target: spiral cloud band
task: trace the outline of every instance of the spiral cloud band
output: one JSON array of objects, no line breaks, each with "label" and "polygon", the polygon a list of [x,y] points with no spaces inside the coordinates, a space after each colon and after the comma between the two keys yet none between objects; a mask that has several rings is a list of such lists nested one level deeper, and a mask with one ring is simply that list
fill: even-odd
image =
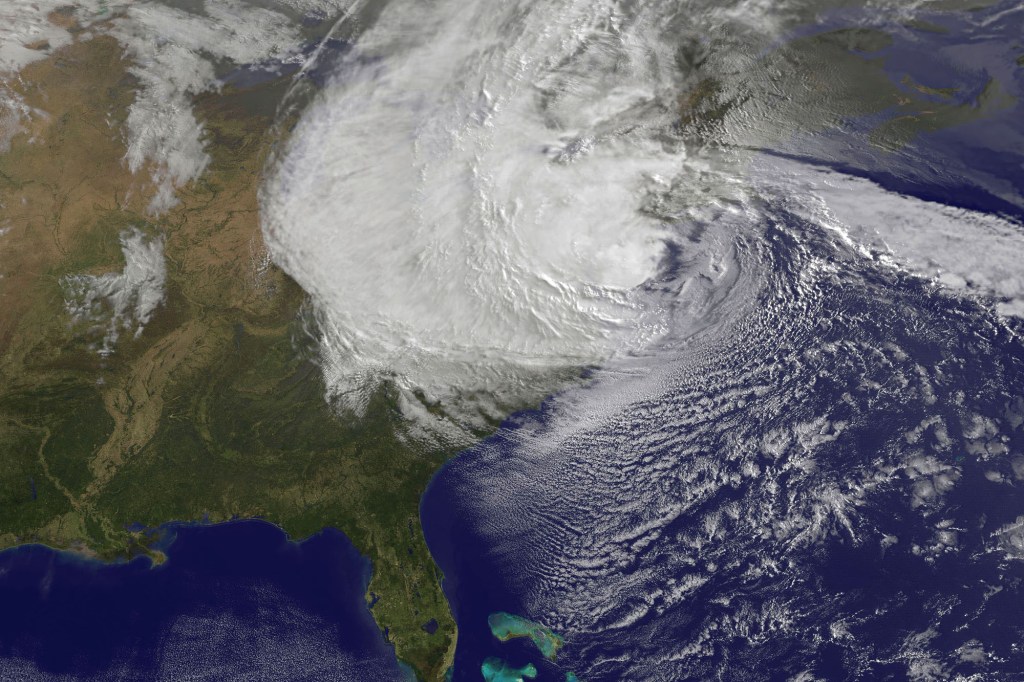
[{"label": "spiral cloud band", "polygon": [[671,77],[659,67],[657,31],[644,26],[645,16],[620,17],[614,8],[591,2],[471,3],[448,1],[429,6],[393,3],[359,41],[324,92],[303,117],[264,192],[264,226],[274,257],[313,295],[320,312],[329,377],[334,394],[357,410],[384,373],[400,388],[445,403],[473,394],[514,401],[535,396],[557,370],[603,360],[621,351],[636,349],[660,334],[664,323],[643,286],[661,270],[673,232],[672,217],[656,210],[682,168],[679,155],[658,137],[670,120]]}]

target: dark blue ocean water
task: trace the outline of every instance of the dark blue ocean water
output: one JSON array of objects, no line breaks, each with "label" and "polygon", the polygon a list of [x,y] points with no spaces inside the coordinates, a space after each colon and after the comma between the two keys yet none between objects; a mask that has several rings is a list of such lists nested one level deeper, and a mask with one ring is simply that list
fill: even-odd
[{"label": "dark blue ocean water", "polygon": [[[680,515],[624,569],[613,567],[602,577],[609,585],[647,570],[658,578],[645,585],[651,595],[690,570],[708,581],[677,607],[658,605],[631,627],[610,628],[598,579],[549,587],[555,619],[572,625],[563,661],[595,667],[587,681],[621,679],[616,664],[672,654],[673,648],[700,641],[710,665],[724,680],[787,679],[809,669],[817,679],[927,679],[981,670],[992,679],[1024,679],[1021,662],[1024,537],[1012,525],[1024,511],[1024,440],[1013,402],[1024,386],[1019,337],[1000,336],[985,314],[894,276],[856,272],[840,285],[819,284],[810,294],[779,268],[778,312],[734,357],[723,353],[718,386],[703,378],[665,393],[661,434],[651,427],[645,405],[623,437],[611,427],[584,444],[593,449],[594,481],[602,481],[601,463],[655,435],[674,446],[637,445],[637,478],[650,486],[636,493],[656,508],[673,484],[681,495],[708,481],[688,478],[702,467],[706,479],[721,478],[713,494]],[[0,553],[0,679],[235,680],[352,680],[401,679],[392,651],[376,628],[363,599],[371,568],[341,533],[329,530],[296,544],[271,524],[251,520],[213,526],[168,526],[168,563],[154,569],[145,559],[111,566],[34,545]],[[860,139],[868,125],[797,142],[775,153],[870,179],[884,188],[934,201],[1021,219],[1024,212],[1007,189],[1024,186],[1024,68],[1018,65],[1024,14],[1004,2],[967,16],[935,15],[945,33],[909,28],[881,57],[895,82],[907,75],[931,87],[959,86],[958,96],[969,102],[992,75],[1015,100],[984,120],[924,134],[908,149],[883,154]],[[460,456],[434,478],[420,512],[429,547],[445,575],[445,590],[460,628],[455,680],[480,680],[480,665],[487,656],[539,667],[538,680],[564,680],[568,667],[550,664],[524,639],[501,644],[490,634],[486,617],[499,610],[547,621],[527,587],[542,581],[518,575],[517,559],[537,570],[536,547],[477,515],[480,486],[543,490],[499,510],[508,528],[526,538],[523,521],[544,520],[558,531],[558,515],[535,508],[551,501],[548,472],[532,469],[516,432],[544,432],[544,409],[509,419],[498,436]],[[754,451],[776,431],[801,434],[808,423],[823,434],[814,474],[795,465],[776,475],[767,457],[751,459],[785,496],[777,515],[782,522],[811,523],[820,512],[838,532],[806,552],[755,535],[782,530],[742,521],[778,501],[725,458],[741,451],[740,433]],[[579,511],[581,529],[598,515],[585,507],[619,504],[632,479],[613,488],[562,486],[561,508]],[[721,388],[743,392],[766,385],[775,404],[704,417],[702,401]],[[920,436],[929,447],[952,439],[954,447],[917,465],[906,434],[937,415],[948,432],[932,424]],[[792,510],[824,489],[850,519],[851,533],[816,506],[802,516]],[[688,542],[710,521],[727,524],[730,535],[696,552]],[[562,587],[594,592],[594,614],[558,610],[560,603],[580,603],[558,593]],[[818,430],[817,415],[848,424],[841,435]],[[673,480],[645,479],[648,459],[673,474]],[[613,593],[610,608],[635,605],[636,592]],[[874,485],[874,460],[898,472]],[[252,85],[268,73],[238,73],[239,85]],[[721,512],[737,501],[745,508],[738,521]],[[952,484],[939,501],[916,498]],[[875,485],[846,509],[846,497]],[[688,678],[707,679],[706,670],[693,666]],[[569,576],[579,547],[563,559]],[[672,562],[694,556],[684,572]],[[988,417],[998,422],[999,431],[986,433]]]},{"label": "dark blue ocean water", "polygon": [[1018,63],[1023,51],[1024,13],[1016,0],[1006,0],[966,13],[940,12],[916,14],[914,18],[931,25],[900,24],[898,18],[874,11],[846,10],[827,15],[820,24],[805,32],[818,33],[853,26],[876,26],[893,36],[892,44],[868,56],[882,65],[892,82],[902,89],[921,95],[906,82],[947,89],[949,96],[930,95],[936,105],[957,105],[974,111],[987,106],[985,114],[955,125],[937,125],[933,131],[924,126],[913,143],[901,149],[881,149],[867,141],[871,129],[902,114],[895,108],[864,120],[846,119],[840,129],[811,136],[801,135],[769,152],[871,180],[888,190],[931,201],[972,210],[1003,215],[1021,223],[1024,219],[1021,191],[1024,186],[1024,64]]},{"label": "dark blue ocean water", "polygon": [[[763,302],[766,317],[723,348],[701,347],[700,364],[602,420],[562,429],[566,417],[598,413],[609,384],[563,399],[587,409],[545,409],[516,416],[496,435],[453,460],[433,479],[420,510],[428,545],[445,576],[444,587],[460,630],[454,681],[480,680],[480,665],[488,656],[539,667],[538,680],[563,680],[570,669],[587,682],[709,680],[864,680],[1023,679],[1024,522],[1024,345],[1017,334],[972,302],[954,300],[922,281],[883,270],[861,272],[853,261],[840,274],[800,291],[785,272]],[[488,631],[487,616],[501,610],[542,622],[567,638],[557,665],[548,664],[524,639],[502,644]]]},{"label": "dark blue ocean water", "polygon": [[[421,507],[421,520],[425,536],[432,555],[444,574],[443,588],[459,630],[453,680],[480,680],[483,660],[495,656],[518,668],[530,662],[538,668],[537,681],[564,681],[567,670],[546,660],[528,639],[517,639],[501,642],[494,637],[488,625],[488,616],[501,612],[530,616],[514,577],[517,568],[491,551],[496,540],[505,540],[483,533],[477,519],[472,518],[470,508],[460,502],[466,493],[487,480],[500,485],[507,477],[529,475],[528,471],[501,470],[494,462],[502,460],[501,453],[509,455],[504,461],[514,467],[517,461],[515,432],[522,426],[542,423],[547,415],[544,407],[512,416],[503,424],[500,432],[479,446],[463,453],[443,467],[434,478],[424,495]],[[490,455],[485,462],[477,459],[480,449],[487,449]]]},{"label": "dark blue ocean water", "polygon": [[[480,664],[489,657],[539,666],[538,680],[562,680],[574,665],[582,680],[932,680],[952,678],[1024,680],[1020,647],[1024,574],[1017,529],[1024,521],[1022,436],[1012,403],[1024,386],[1024,345],[971,303],[954,304],[925,283],[843,264],[837,283],[819,284],[811,296],[801,288],[802,267],[778,240],[777,286],[762,302],[769,324],[737,342],[738,349],[700,349],[718,360],[704,361],[701,371],[585,433],[536,455],[557,417],[547,408],[513,417],[495,437],[457,457],[434,478],[420,509],[428,544],[445,576],[445,590],[460,629],[454,680],[480,680]],[[878,121],[849,121],[846,130],[799,138],[771,153],[869,179],[892,192],[1023,221],[1019,191],[1024,185],[1024,68],[1019,63],[1024,16],[1017,2],[1002,2],[987,10],[927,17],[945,31],[896,26],[896,40],[878,56],[895,83],[906,77],[933,87],[957,87],[956,98],[969,104],[993,78],[1009,96],[1008,103],[982,120],[923,134],[905,149],[882,152],[862,138]],[[815,414],[844,423],[845,432],[815,446],[814,474],[764,459],[746,460],[761,472],[759,483],[744,484],[729,459],[744,460],[780,433],[799,433]],[[489,632],[487,616],[501,610],[567,628],[561,665],[549,665],[527,641],[500,643]],[[727,395],[761,389],[774,385],[744,409],[705,418],[705,403],[729,405]],[[803,548],[788,528],[821,523],[827,537]],[[667,595],[691,578],[696,585],[679,604],[668,603]],[[947,425],[919,442],[911,433],[927,423]],[[782,230],[807,239],[802,227],[780,214]],[[678,516],[669,525],[653,524],[663,509]],[[919,392],[910,378],[918,373],[932,383]],[[715,490],[690,500],[688,489]],[[834,259],[826,247],[816,256]]]},{"label": "dark blue ocean water", "polygon": [[329,529],[301,542],[291,542],[280,529],[266,522],[249,520],[213,525],[170,525],[161,529],[169,560],[154,568],[146,558],[110,565],[40,546],[25,546],[0,553],[0,679],[55,679],[67,675],[75,679],[162,680],[393,680],[404,677],[363,600],[372,567],[341,532]]}]

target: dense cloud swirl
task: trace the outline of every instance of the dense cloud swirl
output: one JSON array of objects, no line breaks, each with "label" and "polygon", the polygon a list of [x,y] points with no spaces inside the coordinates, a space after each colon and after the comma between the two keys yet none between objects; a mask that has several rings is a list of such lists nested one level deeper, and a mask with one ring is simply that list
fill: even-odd
[{"label": "dense cloud swirl", "polygon": [[[317,102],[306,112],[264,193],[265,232],[277,261],[313,295],[322,313],[325,353],[335,392],[357,409],[382,374],[392,376],[400,388],[446,404],[482,391],[507,404],[541,395],[556,371],[642,348],[665,331],[665,310],[649,284],[670,265],[668,247],[686,227],[670,200],[687,161],[670,133],[678,84],[655,9],[628,16],[612,4],[532,2],[502,4],[442,2],[426,8],[396,4],[363,36]],[[477,400],[470,410],[488,409]]]}]

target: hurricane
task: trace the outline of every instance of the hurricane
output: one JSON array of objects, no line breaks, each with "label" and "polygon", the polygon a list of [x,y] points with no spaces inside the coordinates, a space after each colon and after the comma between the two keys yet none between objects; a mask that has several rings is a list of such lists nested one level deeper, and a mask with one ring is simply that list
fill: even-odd
[{"label": "hurricane", "polygon": [[1024,677],[1024,4],[1017,0],[8,0],[0,6],[0,595],[0,679],[254,679],[593,682],[1011,682]]},{"label": "hurricane", "polygon": [[[631,680],[1018,679],[1022,660],[1006,630],[1017,591],[1022,471],[1020,268],[1024,236],[1019,160],[1003,142],[1019,139],[1021,73],[1004,41],[1021,30],[1020,6],[1004,2],[953,18],[929,3],[858,8],[796,3],[622,4],[622,22],[588,25],[591,44],[613,45],[614,64],[666,64],[666,94],[646,100],[672,122],[650,131],[668,142],[676,167],[652,204],[664,212],[661,267],[634,290],[658,311],[659,333],[639,341],[629,336],[601,360],[588,385],[561,391],[536,411],[513,417],[498,434],[462,454],[439,474],[423,503],[428,543],[449,580],[446,590],[461,629],[454,679],[472,679],[485,655],[521,663],[481,625],[494,611],[523,613],[566,637],[556,665],[539,662],[542,679]],[[617,71],[604,64],[560,85],[565,93]],[[635,25],[649,41],[639,57],[625,47]]]},{"label": "hurricane", "polygon": [[323,354],[332,393],[356,410],[382,378],[394,382],[409,398],[408,405],[439,403],[460,421],[472,424],[473,415],[536,400],[564,380],[567,369],[643,352],[666,335],[680,282],[702,278],[712,283],[728,278],[729,241],[694,238],[692,210],[719,210],[708,201],[689,207],[683,197],[701,190],[728,194],[731,178],[706,157],[690,158],[677,129],[677,100],[687,75],[678,70],[675,37],[684,19],[670,3],[519,2],[502,4],[441,2],[428,6],[393,2],[353,43],[322,93],[301,117],[264,190],[263,225],[275,259],[315,298],[323,334]]},{"label": "hurricane", "polygon": [[468,429],[480,418],[544,400],[542,411],[512,417],[494,437],[464,452],[437,476],[422,505],[425,529],[460,629],[454,679],[473,679],[484,656],[502,653],[482,625],[493,611],[525,613],[566,636],[560,667],[541,663],[542,679],[640,680],[994,679],[1020,665],[1019,653],[995,624],[1008,617],[995,585],[1018,574],[1022,426],[1021,263],[1024,251],[1019,155],[1021,62],[1009,46],[1024,17],[1015,3],[991,3],[964,15],[941,3],[717,2],[389,2],[350,28],[324,88],[301,114],[273,163],[263,195],[264,229],[273,256],[312,296],[329,396],[357,412],[382,382],[398,388],[411,421]]}]

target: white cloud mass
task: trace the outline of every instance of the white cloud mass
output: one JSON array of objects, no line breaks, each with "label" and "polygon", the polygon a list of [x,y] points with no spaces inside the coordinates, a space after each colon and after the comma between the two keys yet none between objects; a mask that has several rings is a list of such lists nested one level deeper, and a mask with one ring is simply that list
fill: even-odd
[{"label": "white cloud mass", "polygon": [[121,272],[71,275],[64,278],[65,304],[74,322],[78,324],[90,324],[103,332],[102,344],[98,351],[106,356],[112,353],[122,330],[133,330],[138,337],[164,299],[166,272],[162,237],[151,238],[136,228],[124,231],[120,239],[126,265]]}]

